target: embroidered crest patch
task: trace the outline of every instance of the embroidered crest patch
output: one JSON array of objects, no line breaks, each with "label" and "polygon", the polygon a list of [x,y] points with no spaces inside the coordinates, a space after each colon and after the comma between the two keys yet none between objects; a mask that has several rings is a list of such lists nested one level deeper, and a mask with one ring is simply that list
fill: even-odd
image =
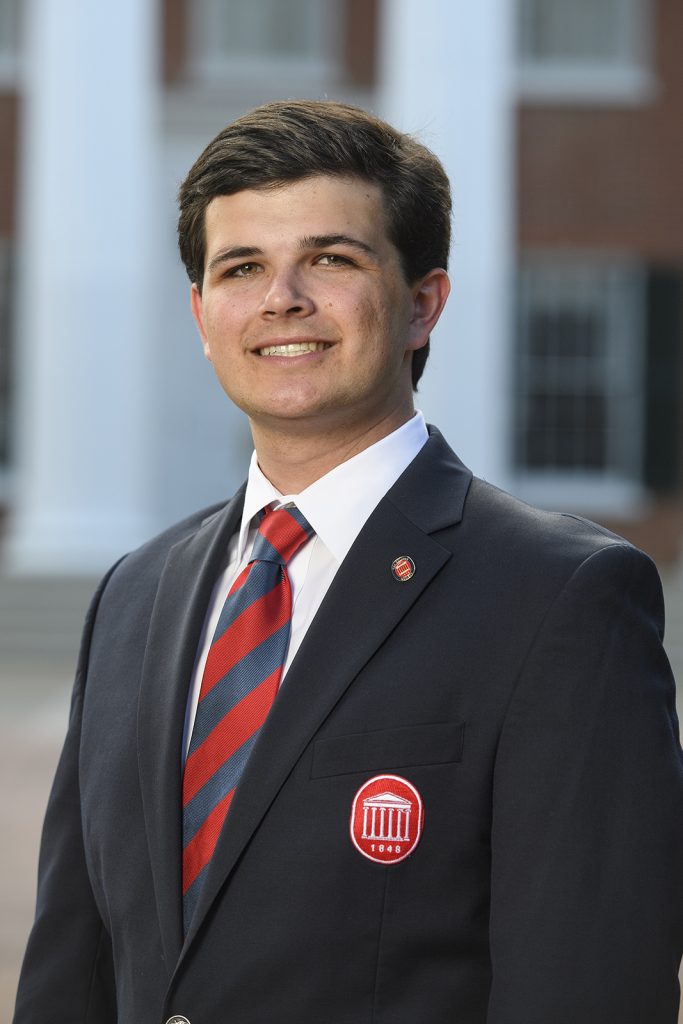
[{"label": "embroidered crest patch", "polygon": [[424,822],[424,810],[422,800],[416,788],[403,777],[385,774],[376,776],[364,783],[356,793],[351,810],[350,829],[351,838],[356,848],[362,855],[375,862],[385,864],[395,863],[404,859],[411,854],[417,845],[422,834]]}]

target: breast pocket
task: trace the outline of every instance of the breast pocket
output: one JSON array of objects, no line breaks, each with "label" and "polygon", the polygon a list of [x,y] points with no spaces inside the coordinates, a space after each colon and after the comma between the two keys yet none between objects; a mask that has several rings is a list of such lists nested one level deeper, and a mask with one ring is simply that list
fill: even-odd
[{"label": "breast pocket", "polygon": [[465,726],[464,722],[454,723],[448,722],[319,738],[314,745],[311,775],[314,779],[359,772],[380,771],[410,767],[456,763],[462,761]]}]

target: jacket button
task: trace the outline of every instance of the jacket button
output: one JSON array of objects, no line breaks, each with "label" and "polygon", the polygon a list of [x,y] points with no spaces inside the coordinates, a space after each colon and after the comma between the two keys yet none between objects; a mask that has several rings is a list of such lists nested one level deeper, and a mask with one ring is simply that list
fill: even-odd
[{"label": "jacket button", "polygon": [[180,1015],[176,1015],[171,1017],[167,1020],[166,1024],[190,1024],[190,1021],[184,1016]]}]

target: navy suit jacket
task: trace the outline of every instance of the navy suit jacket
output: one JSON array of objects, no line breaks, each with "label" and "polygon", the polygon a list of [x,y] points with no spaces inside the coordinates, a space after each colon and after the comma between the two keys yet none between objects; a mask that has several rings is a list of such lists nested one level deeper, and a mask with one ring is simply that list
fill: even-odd
[{"label": "navy suit jacket", "polygon": [[[472,477],[434,429],[429,441],[372,514],[341,566],[293,662],[238,787],[185,942],[181,925],[181,746],[188,689],[207,603],[241,513],[243,491],[223,507],[190,518],[123,559],[102,582],[87,617],[67,738],[47,812],[41,858],[37,914],[19,987],[15,1024],[159,1024],[176,1014],[200,1024],[675,1024],[678,1004],[677,970],[683,944],[683,769],[670,670],[662,648],[663,612],[658,574],[647,557],[609,532],[577,517],[541,512]],[[424,806],[424,831],[411,855],[391,865],[369,861],[351,841],[349,822],[354,797],[377,774],[397,775],[419,791]],[[390,567],[403,554],[415,562],[413,578],[397,581]]]}]

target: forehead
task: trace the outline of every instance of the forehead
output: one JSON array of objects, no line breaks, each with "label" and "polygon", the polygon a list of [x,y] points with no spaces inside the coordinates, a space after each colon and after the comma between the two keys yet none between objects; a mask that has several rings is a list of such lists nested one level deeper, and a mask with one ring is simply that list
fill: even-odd
[{"label": "forehead", "polygon": [[244,240],[237,234],[266,235],[274,238],[279,234],[317,235],[339,233],[348,233],[350,229],[363,234],[365,240],[385,240],[388,245],[386,212],[382,190],[377,184],[358,178],[332,175],[316,175],[279,185],[246,189],[229,195],[214,197],[207,206],[205,216],[207,256],[213,246]]}]

